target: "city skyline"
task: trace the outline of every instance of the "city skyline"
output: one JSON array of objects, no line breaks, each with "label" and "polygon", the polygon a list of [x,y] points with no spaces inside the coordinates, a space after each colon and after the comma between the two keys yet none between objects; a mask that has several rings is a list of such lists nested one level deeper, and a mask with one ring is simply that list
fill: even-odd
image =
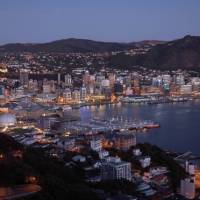
[{"label": "city skyline", "polygon": [[0,199],[58,200],[156,200],[167,200],[200,199],[200,150],[199,146],[200,114],[200,29],[199,25],[200,13],[200,0],[170,0],[166,1],[156,0],[108,0],[84,0],[1,0],[0,5],[0,137]]},{"label": "city skyline", "polygon": [[73,38],[89,39],[101,41],[122,42],[128,42],[154,39],[155,40],[171,40],[179,38],[189,34],[192,35],[200,35],[200,29],[198,25],[198,20],[200,16],[199,10],[200,2],[196,0],[192,1],[179,1],[177,0],[173,1],[161,2],[157,0],[153,0],[150,2],[134,0],[134,1],[127,0],[126,2],[116,1],[118,2],[112,0],[108,2],[104,1],[96,2],[89,0],[82,2],[80,0],[74,1],[65,1],[61,0],[57,1],[31,1],[27,2],[23,0],[19,1],[8,1],[0,1],[0,17],[1,27],[0,44],[13,43],[17,42],[24,43],[28,42],[37,43],[47,42],[60,39]]}]

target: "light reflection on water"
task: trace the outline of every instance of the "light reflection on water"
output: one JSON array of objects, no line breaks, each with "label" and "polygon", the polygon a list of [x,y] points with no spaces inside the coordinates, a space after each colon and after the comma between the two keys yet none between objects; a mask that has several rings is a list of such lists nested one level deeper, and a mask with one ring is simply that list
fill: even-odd
[{"label": "light reflection on water", "polygon": [[104,119],[109,119],[113,117],[122,117],[126,119],[146,120],[150,120],[155,121],[160,123],[161,128],[157,129],[154,129],[149,132],[137,134],[137,138],[139,142],[149,142],[157,145],[162,148],[176,151],[180,152],[184,152],[190,150],[195,154],[200,155],[200,147],[199,143],[200,135],[200,102],[187,102],[189,103],[166,104],[150,105],[118,104],[84,107],[80,109],[80,116],[83,121],[87,121],[91,118],[98,117]]}]

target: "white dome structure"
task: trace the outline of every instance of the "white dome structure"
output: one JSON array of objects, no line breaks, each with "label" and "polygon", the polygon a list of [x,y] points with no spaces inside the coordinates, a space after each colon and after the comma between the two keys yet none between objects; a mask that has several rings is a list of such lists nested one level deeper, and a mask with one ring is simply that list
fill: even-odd
[{"label": "white dome structure", "polygon": [[7,113],[5,114],[0,114],[0,127],[12,126],[15,125],[16,121],[16,119],[15,115]]}]

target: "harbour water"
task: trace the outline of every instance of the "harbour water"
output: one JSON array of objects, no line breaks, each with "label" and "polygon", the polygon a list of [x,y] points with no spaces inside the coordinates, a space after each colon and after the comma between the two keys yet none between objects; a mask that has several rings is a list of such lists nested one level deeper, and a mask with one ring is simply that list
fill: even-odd
[{"label": "harbour water", "polygon": [[126,119],[137,120],[151,120],[158,123],[162,126],[157,129],[153,129],[147,132],[137,133],[137,138],[138,142],[148,142],[160,146],[161,148],[173,151],[180,152],[192,151],[195,155],[200,155],[200,101],[194,101],[190,102],[169,104],[144,105],[130,104],[120,104],[104,105],[94,106],[82,107],[79,112],[80,112],[81,120],[87,122],[92,118],[97,117],[103,119],[109,119],[113,117],[122,117]]}]

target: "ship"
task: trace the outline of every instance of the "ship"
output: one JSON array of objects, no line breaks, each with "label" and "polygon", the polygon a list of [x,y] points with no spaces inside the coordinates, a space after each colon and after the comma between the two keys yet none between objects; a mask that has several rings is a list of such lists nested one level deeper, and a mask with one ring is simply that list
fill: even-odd
[{"label": "ship", "polygon": [[149,122],[144,122],[144,126],[142,127],[149,129],[155,128],[159,128],[160,126],[160,124],[155,122],[147,121]]}]

